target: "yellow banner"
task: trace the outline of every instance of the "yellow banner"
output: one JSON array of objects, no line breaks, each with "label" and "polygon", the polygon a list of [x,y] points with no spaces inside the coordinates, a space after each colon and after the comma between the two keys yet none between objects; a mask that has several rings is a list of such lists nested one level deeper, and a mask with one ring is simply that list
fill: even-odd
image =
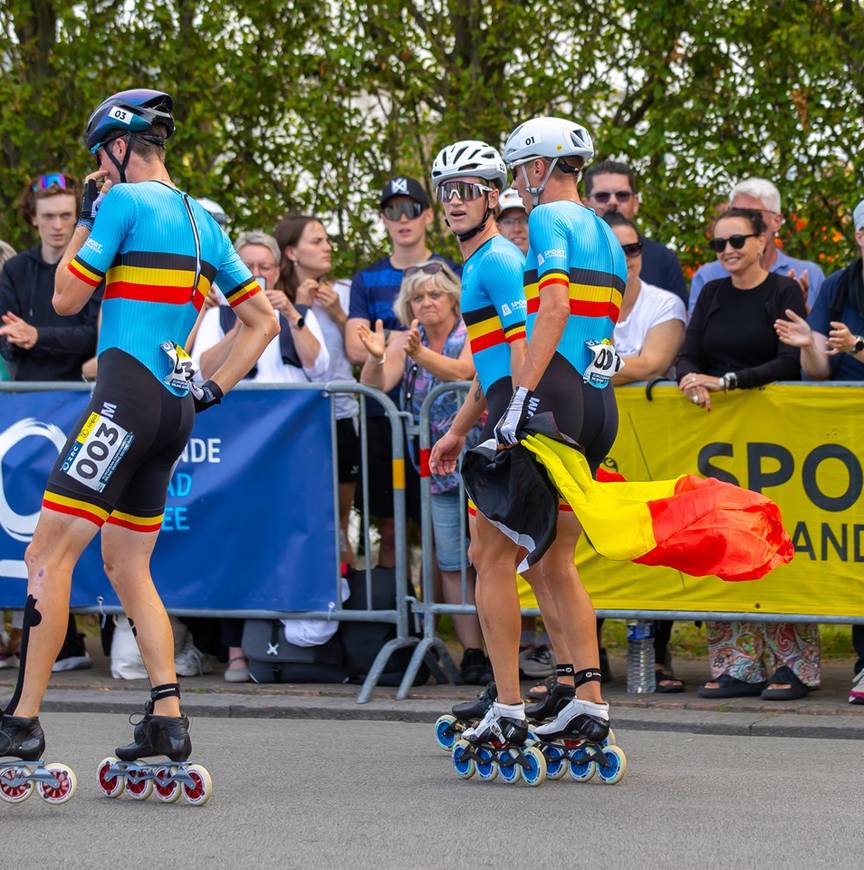
[{"label": "yellow banner", "polygon": [[715,611],[817,615],[864,616],[864,516],[860,452],[864,433],[864,388],[799,385],[771,385],[763,389],[713,393],[711,413],[691,403],[671,384],[654,388],[652,401],[647,400],[643,386],[616,390],[620,420],[618,437],[605,466],[632,481],[671,479],[687,473],[716,477],[765,494],[780,506],[786,528],[796,549],[794,560],[757,581],[730,583],[715,577],[694,578],[671,570],[610,561],[597,556],[583,540],[577,550],[577,562],[596,609]]}]

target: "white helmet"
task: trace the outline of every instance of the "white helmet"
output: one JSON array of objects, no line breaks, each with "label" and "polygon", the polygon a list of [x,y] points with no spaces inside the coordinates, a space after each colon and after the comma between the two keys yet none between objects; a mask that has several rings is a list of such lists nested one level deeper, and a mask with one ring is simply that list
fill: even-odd
[{"label": "white helmet", "polygon": [[525,206],[520,195],[514,188],[511,187],[504,190],[499,197],[499,214],[510,209],[519,209],[526,212]]},{"label": "white helmet", "polygon": [[442,149],[435,158],[432,169],[432,182],[435,187],[451,178],[463,176],[476,176],[494,183],[498,189],[503,189],[507,182],[507,170],[504,162],[497,149],[481,141],[475,140],[462,140]]},{"label": "white helmet", "polygon": [[223,227],[227,224],[228,220],[227,216],[224,210],[219,204],[212,200],[207,198],[201,197],[197,201],[214,219],[219,225]]},{"label": "white helmet", "polygon": [[594,157],[593,143],[587,130],[579,124],[562,118],[548,116],[531,119],[515,128],[508,137],[504,150],[504,159],[509,167],[533,157],[552,159],[564,157],[579,157],[587,162]]}]

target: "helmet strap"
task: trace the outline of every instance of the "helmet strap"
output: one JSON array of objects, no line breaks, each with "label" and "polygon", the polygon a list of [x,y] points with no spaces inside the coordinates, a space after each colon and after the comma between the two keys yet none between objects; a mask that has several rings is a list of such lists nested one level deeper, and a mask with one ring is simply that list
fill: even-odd
[{"label": "helmet strap", "polygon": [[549,166],[540,184],[536,186],[532,186],[528,178],[527,171],[525,163],[521,164],[522,171],[527,191],[530,195],[532,199],[532,204],[535,208],[540,205],[540,199],[549,179],[557,164],[558,158],[552,158]]},{"label": "helmet strap", "polygon": [[[130,139],[131,137],[127,134],[126,136],[116,137],[104,145],[103,148],[109,159],[118,170],[120,183],[127,183],[126,175],[126,171],[131,154]],[[126,150],[122,162],[117,160],[108,146],[115,140],[123,137],[126,143]]]},{"label": "helmet strap", "polygon": [[[484,193],[484,200],[486,207],[481,221],[473,228],[462,233],[454,233],[460,242],[464,242],[468,241],[484,230],[488,220],[492,213],[488,203],[488,194]],[[445,222],[449,228],[449,223],[445,217]]]}]

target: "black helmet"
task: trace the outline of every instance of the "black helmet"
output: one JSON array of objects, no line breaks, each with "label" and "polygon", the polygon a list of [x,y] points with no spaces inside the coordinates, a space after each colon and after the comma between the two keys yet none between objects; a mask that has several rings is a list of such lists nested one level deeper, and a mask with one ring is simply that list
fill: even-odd
[{"label": "black helmet", "polygon": [[86,130],[86,144],[89,151],[94,153],[108,142],[124,134],[132,134],[156,144],[163,144],[164,140],[162,136],[147,135],[156,123],[167,128],[167,138],[173,134],[175,127],[172,111],[173,107],[173,100],[167,93],[146,89],[133,89],[117,93],[106,99],[94,110],[89,119]]}]

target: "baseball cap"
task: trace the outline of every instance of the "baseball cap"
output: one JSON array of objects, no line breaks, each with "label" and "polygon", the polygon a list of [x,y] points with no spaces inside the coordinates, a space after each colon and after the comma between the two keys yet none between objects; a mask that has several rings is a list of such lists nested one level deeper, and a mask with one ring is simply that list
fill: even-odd
[{"label": "baseball cap", "polygon": [[499,198],[499,213],[515,208],[526,211],[523,201],[519,193],[513,188],[507,188],[501,194]]},{"label": "baseball cap", "polygon": [[214,219],[221,227],[226,226],[228,219],[224,209],[216,202],[208,198],[200,197],[197,201]]},{"label": "baseball cap", "polygon": [[387,201],[397,196],[407,196],[421,205],[423,209],[429,208],[429,201],[421,184],[414,178],[403,176],[397,176],[388,180],[383,187],[380,196],[380,207],[383,208]]},{"label": "baseball cap", "polygon": [[855,229],[858,230],[864,228],[864,199],[862,199],[856,206],[853,212],[853,220]]}]

